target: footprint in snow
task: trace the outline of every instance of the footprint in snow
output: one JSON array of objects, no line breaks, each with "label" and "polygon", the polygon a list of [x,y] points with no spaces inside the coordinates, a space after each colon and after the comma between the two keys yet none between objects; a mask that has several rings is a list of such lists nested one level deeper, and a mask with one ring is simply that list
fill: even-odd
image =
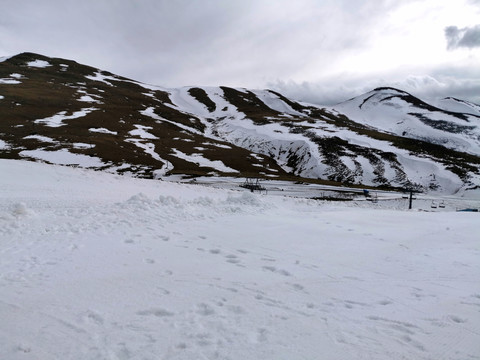
[{"label": "footprint in snow", "polygon": [[295,290],[299,291],[303,291],[304,290],[304,286],[303,286],[299,284],[292,284],[292,286]]},{"label": "footprint in snow", "polygon": [[392,304],[392,301],[388,300],[382,300],[378,302],[378,304],[383,305],[387,305]]},{"label": "footprint in snow", "polygon": [[232,254],[226,256],[227,260],[228,263],[237,264],[240,262],[240,261],[236,255]]},{"label": "footprint in snow", "polygon": [[167,317],[174,316],[174,313],[162,308],[154,308],[150,309],[138,311],[137,310],[136,314],[142,316],[148,316],[163,317]]},{"label": "footprint in snow", "polygon": [[291,275],[288,271],[281,269],[277,269],[276,267],[272,266],[263,266],[262,269],[268,271],[272,272],[277,273],[284,276],[291,276]]},{"label": "footprint in snow", "polygon": [[264,342],[268,340],[267,336],[268,332],[267,329],[263,328],[259,328],[258,330],[257,328],[257,341],[260,342]]},{"label": "footprint in snow", "polygon": [[344,306],[349,309],[353,309],[355,306],[359,306],[364,307],[368,306],[368,304],[360,302],[348,300],[345,300],[344,302]]},{"label": "footprint in snow", "polygon": [[196,313],[203,316],[209,316],[214,314],[215,312],[215,311],[210,305],[203,303],[201,303],[197,305],[197,308]]},{"label": "footprint in snow", "polygon": [[228,311],[229,311],[235,314],[240,315],[245,314],[246,312],[244,308],[240,306],[232,305],[228,305],[230,306],[227,306]]},{"label": "footprint in snow", "polygon": [[104,318],[99,314],[93,311],[89,310],[82,316],[83,321],[87,322],[88,323],[92,323],[96,325],[103,325],[104,323]]},{"label": "footprint in snow", "polygon": [[463,323],[467,322],[467,319],[459,317],[460,316],[453,315],[449,315],[448,318],[452,321],[456,323]]},{"label": "footprint in snow", "polygon": [[357,277],[353,276],[344,276],[342,277],[349,280],[362,281],[363,281],[363,280]]},{"label": "footprint in snow", "polygon": [[170,293],[170,291],[162,287],[156,287],[156,289],[160,291],[163,295],[169,295]]},{"label": "footprint in snow", "polygon": [[204,347],[209,346],[213,344],[213,337],[210,333],[204,332],[203,333],[199,333],[195,335],[195,337],[197,340],[197,345]]},{"label": "footprint in snow", "polygon": [[29,353],[32,351],[30,346],[23,344],[21,344],[17,346],[17,350],[18,352]]}]

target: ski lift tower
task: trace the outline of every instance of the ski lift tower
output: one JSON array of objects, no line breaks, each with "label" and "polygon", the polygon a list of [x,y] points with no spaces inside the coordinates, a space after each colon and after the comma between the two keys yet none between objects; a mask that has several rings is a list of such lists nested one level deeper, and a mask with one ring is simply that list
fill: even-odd
[{"label": "ski lift tower", "polygon": [[240,185],[240,187],[248,189],[252,192],[257,191],[262,191],[266,190],[266,188],[260,184],[259,180],[257,177],[256,179],[250,178],[246,178],[245,182],[244,183]]},{"label": "ski lift tower", "polygon": [[409,210],[412,209],[412,204],[414,199],[415,201],[416,197],[413,195],[420,192],[419,190],[412,187],[405,189],[405,193],[406,191],[409,195],[408,196],[409,202],[409,206],[408,208]]}]

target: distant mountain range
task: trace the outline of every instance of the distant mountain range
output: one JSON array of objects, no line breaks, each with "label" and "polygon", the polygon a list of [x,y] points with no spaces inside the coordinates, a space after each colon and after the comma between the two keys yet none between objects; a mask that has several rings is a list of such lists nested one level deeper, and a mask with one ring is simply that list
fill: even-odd
[{"label": "distant mountain range", "polygon": [[170,89],[145,84],[69,60],[49,57],[31,53],[24,53],[0,60],[0,158],[23,159],[83,167],[144,177],[156,178],[173,174],[272,178],[387,188],[413,188],[425,191],[434,190],[450,193],[480,187],[480,105],[448,97],[433,106],[399,89],[379,88],[332,107],[313,105],[291,100],[274,91],[221,87],[187,87]]}]

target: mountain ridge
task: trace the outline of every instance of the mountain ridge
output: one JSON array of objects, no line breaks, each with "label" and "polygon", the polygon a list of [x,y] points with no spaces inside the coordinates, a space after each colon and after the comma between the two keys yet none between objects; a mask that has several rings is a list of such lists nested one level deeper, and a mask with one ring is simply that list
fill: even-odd
[{"label": "mountain ridge", "polygon": [[[392,88],[378,88],[333,107],[323,107],[294,101],[273,90],[250,90],[241,88],[192,86],[171,89],[145,84],[69,60],[28,53],[5,58],[0,64],[0,157],[36,160],[95,168],[101,170],[155,178],[170,174],[257,177],[330,182],[360,186],[430,189],[451,193],[479,185],[480,150],[479,115],[440,109],[421,100],[404,91]],[[389,128],[379,120],[379,113],[387,114],[391,121],[398,121],[399,112],[410,124],[407,129],[398,126]]]}]

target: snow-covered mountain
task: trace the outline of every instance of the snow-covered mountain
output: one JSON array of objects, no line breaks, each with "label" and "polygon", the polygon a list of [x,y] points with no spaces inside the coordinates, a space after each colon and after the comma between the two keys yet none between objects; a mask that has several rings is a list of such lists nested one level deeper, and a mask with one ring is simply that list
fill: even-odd
[{"label": "snow-covered mountain", "polygon": [[464,113],[471,114],[478,116],[480,116],[480,105],[475,104],[471,102],[451,97],[447,97],[439,100],[435,104],[437,107],[447,111]]},{"label": "snow-covered mountain", "polygon": [[334,182],[353,185],[435,189],[450,193],[480,185],[479,169],[480,165],[479,116],[472,111],[460,113],[437,108],[396,89],[379,89],[331,108],[295,102],[271,90],[252,90],[224,87],[187,87],[170,89],[144,84],[68,60],[50,58],[28,52],[0,61],[0,158],[40,160],[60,164],[69,164],[144,177],[157,177],[173,174],[242,176]]},{"label": "snow-covered mountain", "polygon": [[381,131],[392,133],[399,136],[422,140],[443,146],[451,149],[465,152],[476,155],[480,155],[480,107],[468,102],[450,98],[444,99],[438,103],[442,108],[435,107],[424,102],[406,92],[392,88],[379,88],[335,106],[336,110],[340,111],[354,121],[374,128]]}]

